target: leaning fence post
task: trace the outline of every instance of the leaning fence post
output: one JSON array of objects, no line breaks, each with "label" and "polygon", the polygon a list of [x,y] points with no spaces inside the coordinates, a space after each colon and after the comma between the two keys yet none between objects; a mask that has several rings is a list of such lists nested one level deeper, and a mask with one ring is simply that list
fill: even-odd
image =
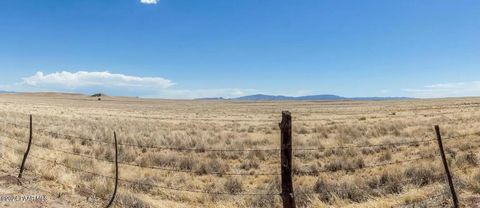
[{"label": "leaning fence post", "polygon": [[18,178],[22,178],[22,174],[24,170],[24,166],[28,155],[30,150],[32,139],[32,115],[30,115],[30,126],[29,141],[26,152],[25,152],[20,169],[19,175]]},{"label": "leaning fence post", "polygon": [[442,161],[444,166],[448,181],[450,189],[452,196],[453,203],[455,208],[458,208],[459,206],[458,198],[457,197],[454,187],[451,174],[449,169],[447,161],[445,155],[442,140],[439,126],[437,125],[434,126],[435,130],[439,147],[440,153],[441,153]]},{"label": "leaning fence post", "polygon": [[111,199],[110,200],[108,206],[107,204],[107,208],[111,207],[115,199],[116,194],[118,185],[118,152],[117,143],[116,132],[114,132],[114,136],[115,152],[115,186],[113,194]]},{"label": "leaning fence post", "polygon": [[295,203],[293,187],[292,176],[292,126],[291,115],[289,111],[282,111],[282,120],[280,124],[279,124],[281,132],[281,166],[282,188],[282,192],[281,194],[284,208],[294,208],[296,207]]}]

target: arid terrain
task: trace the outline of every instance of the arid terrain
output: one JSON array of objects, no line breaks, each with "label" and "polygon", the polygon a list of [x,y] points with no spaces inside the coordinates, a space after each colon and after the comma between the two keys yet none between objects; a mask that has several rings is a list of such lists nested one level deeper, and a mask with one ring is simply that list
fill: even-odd
[{"label": "arid terrain", "polygon": [[[266,207],[281,207],[280,186],[280,133],[279,124],[282,110],[291,111],[293,118],[293,176],[297,207],[448,207],[452,203],[433,126],[440,125],[446,154],[460,201],[463,207],[478,207],[480,200],[480,98],[436,99],[394,101],[278,102],[250,102],[219,100],[160,100],[108,97],[98,98],[71,94],[0,94],[0,195],[46,195],[47,201],[23,202],[1,202],[2,207],[101,207],[107,204],[114,190],[115,166],[114,131],[118,138],[119,186],[114,207]],[[16,180],[29,137],[29,114],[33,115],[33,139],[22,180]]]}]

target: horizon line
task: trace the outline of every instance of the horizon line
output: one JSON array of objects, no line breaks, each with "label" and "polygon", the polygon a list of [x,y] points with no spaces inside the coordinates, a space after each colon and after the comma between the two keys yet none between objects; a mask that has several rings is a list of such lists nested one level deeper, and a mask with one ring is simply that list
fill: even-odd
[{"label": "horizon line", "polygon": [[[419,97],[397,96],[364,96],[346,97],[334,94],[316,94],[297,96],[282,95],[260,94],[254,94],[235,97],[228,98],[224,97],[210,97],[188,98],[172,98],[156,97],[152,97],[121,95],[110,95],[103,93],[98,93],[90,94],[78,92],[47,91],[41,91],[37,92],[33,91],[6,91],[0,90],[0,95],[3,94],[59,94],[79,95],[83,96],[92,97],[97,94],[101,94],[103,95],[98,97],[110,97],[146,99],[176,100],[241,100],[238,98],[241,98],[259,95],[266,96],[278,97],[295,98],[299,98],[313,96],[336,96],[340,98],[336,100],[335,99],[331,99],[293,100],[289,100],[292,101],[319,101],[323,100],[328,101],[345,101],[353,99],[384,98],[387,100],[391,99],[394,100],[405,100],[414,99],[421,100],[436,99],[475,98],[479,98],[480,96],[456,96],[434,97]],[[274,101],[290,101],[280,99],[278,100],[272,100]],[[268,99],[264,99],[264,101],[268,101]],[[259,101],[263,101],[260,98]],[[249,101],[255,101],[254,99]]]}]

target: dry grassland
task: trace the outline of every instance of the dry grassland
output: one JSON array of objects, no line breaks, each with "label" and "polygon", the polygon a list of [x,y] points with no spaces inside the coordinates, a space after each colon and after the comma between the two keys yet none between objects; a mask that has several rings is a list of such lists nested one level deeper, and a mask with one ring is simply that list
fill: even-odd
[{"label": "dry grassland", "polygon": [[[228,195],[250,193],[279,193],[279,160],[279,124],[282,110],[290,110],[293,116],[294,182],[298,207],[414,207],[446,207],[450,200],[436,141],[433,126],[437,123],[441,127],[447,155],[462,204],[470,208],[480,201],[480,171],[478,164],[480,157],[480,98],[369,102],[249,102],[227,101],[181,101],[104,97],[102,101],[86,96],[62,94],[20,94],[16,95],[0,95],[0,185],[0,194],[45,194],[49,199],[45,202],[22,203],[22,207],[98,207],[106,204],[113,191],[114,180],[96,175],[114,176],[114,164],[113,131],[117,131],[119,142],[120,178],[120,185],[115,207],[281,207],[280,197],[268,195]],[[8,175],[16,176],[25,150],[28,137],[28,114],[33,114],[34,134],[31,156],[27,161],[25,173],[20,185]],[[208,151],[213,150],[243,150],[259,149],[272,151]],[[1,202],[3,206],[18,207],[14,202]],[[65,152],[94,157],[98,160],[69,154]],[[387,145],[412,142],[408,145]],[[155,147],[172,147],[177,149],[153,148]],[[208,194],[195,192],[223,193]],[[427,140],[431,142],[414,143]],[[353,148],[335,148],[357,146]]]}]

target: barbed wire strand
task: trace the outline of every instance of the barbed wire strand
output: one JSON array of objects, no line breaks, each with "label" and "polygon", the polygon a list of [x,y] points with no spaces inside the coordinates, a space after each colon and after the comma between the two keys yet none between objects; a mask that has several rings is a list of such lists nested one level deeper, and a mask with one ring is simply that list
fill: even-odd
[{"label": "barbed wire strand", "polygon": [[[26,186],[22,183],[18,184],[20,186],[24,189],[30,189],[32,188],[37,190],[38,191],[50,194],[51,192],[48,191],[38,187],[28,187]],[[2,156],[1,158],[0,156],[0,159],[6,162],[10,165],[14,167],[19,167],[15,163],[9,160],[8,160]],[[18,192],[16,193],[12,193],[18,195],[20,194],[23,194],[23,191],[22,193]],[[11,193],[10,195],[12,195]]]},{"label": "barbed wire strand", "polygon": [[370,165],[366,165],[355,169],[348,169],[330,170],[326,169],[322,170],[306,172],[300,172],[294,173],[294,175],[299,176],[319,176],[318,173],[330,173],[343,171],[347,172],[351,172],[359,170],[371,169],[381,167],[392,165],[402,164],[409,163],[422,160],[431,159],[432,159],[440,156],[431,156],[429,157],[422,157],[409,159],[397,161],[386,163]]},{"label": "barbed wire strand", "polygon": [[[195,148],[184,148],[161,146],[146,146],[127,143],[122,143],[118,145],[137,148],[141,148],[162,150],[183,151],[208,152],[241,152],[268,151],[280,151],[280,148],[262,149],[217,149]],[[385,147],[409,145],[427,143],[437,140],[433,139],[425,140],[423,139],[418,141],[413,141],[392,143],[371,145],[349,145],[333,147],[306,148],[293,148],[292,151],[320,151],[334,149],[345,149],[364,148]],[[38,130],[36,131],[49,134],[56,137],[57,139],[61,139],[69,141],[72,139],[79,139],[77,140],[96,142],[106,144],[111,144],[111,143],[99,140],[78,136],[63,134],[57,132],[53,132],[44,130]],[[465,138],[469,136],[480,136],[480,131],[475,133],[467,134],[449,137],[444,138],[443,140],[449,140],[462,137]],[[28,128],[27,126],[22,128]]]},{"label": "barbed wire strand", "polygon": [[[431,159],[436,157],[434,156],[432,157],[422,157],[405,160],[397,161],[386,163],[381,164],[369,165],[350,170],[351,169],[331,170],[322,170],[310,172],[303,172],[297,173],[294,175],[301,176],[311,176],[314,174],[330,172],[348,171],[353,171],[381,167],[391,165],[407,163],[420,160],[427,159]],[[87,158],[107,162],[112,164],[112,161],[101,159],[86,155],[69,152],[67,151],[50,148],[45,147],[32,143],[32,145],[42,148],[63,153]],[[193,173],[197,174],[199,172],[186,170],[170,169],[158,167],[145,167],[138,165],[126,163],[120,163],[120,164],[142,168],[153,169],[176,172]],[[229,176],[227,175],[236,176],[252,176],[252,174],[232,173],[213,172],[209,172],[204,175],[224,175]],[[253,176],[259,175],[263,175],[276,176],[281,174],[275,173],[260,173],[256,174],[253,174]],[[28,144],[28,142],[20,140],[7,137],[8,138],[23,143]]]},{"label": "barbed wire strand", "polygon": [[[388,163],[381,164],[369,165],[358,168],[352,170],[348,169],[336,170],[323,170],[311,172],[301,172],[294,175],[301,176],[312,176],[313,174],[331,172],[348,171],[346,172],[379,167],[390,165],[407,163],[424,159],[435,158],[433,157],[423,157],[410,159],[401,161],[397,161]],[[257,173],[253,174],[243,173],[235,173],[213,172],[209,172],[202,175],[209,175],[232,176],[276,176],[281,175],[278,173]],[[197,171],[185,170],[156,167],[153,166],[147,167],[134,164],[120,162],[120,164],[128,166],[138,167],[139,168],[152,169],[173,172],[179,172],[188,173],[199,174]],[[44,147],[33,143],[31,144],[40,148],[46,149],[59,152],[66,154],[102,161],[105,162],[112,163],[114,162],[103,159],[96,158],[92,156],[81,154],[74,153],[62,150],[52,148]],[[7,137],[8,138],[22,143],[29,144],[25,141],[24,141]]]},{"label": "barbed wire strand", "polygon": [[[128,146],[130,147],[162,150],[183,151],[208,152],[235,152],[272,151],[280,151],[280,148],[262,149],[216,149],[194,148],[180,148],[176,147],[156,146],[146,146],[126,143],[122,143],[121,146]],[[306,148],[293,148],[292,151],[318,151],[340,149],[368,148],[380,147],[399,146],[418,144],[431,142],[437,140],[435,139],[426,140],[422,139],[423,140],[403,142],[381,144],[369,145],[349,145],[333,147]],[[65,140],[70,141],[70,139],[78,139],[84,141],[99,142],[97,143],[111,144],[107,142],[83,137],[64,134],[43,130],[36,130],[38,131],[49,134],[56,137],[57,139],[61,139]],[[454,138],[447,138],[444,140],[452,139]],[[465,137],[469,135],[461,135]],[[477,134],[471,134],[474,135],[479,135]]]},{"label": "barbed wire strand", "polygon": [[[25,184],[21,183],[20,186],[24,189],[32,189],[32,188],[36,190],[37,191],[42,192],[49,195],[52,195],[52,192],[42,188],[38,187],[27,187]],[[2,157],[0,157],[0,159],[1,159],[6,162],[15,167],[18,165]],[[103,200],[107,200],[106,199],[105,197],[95,196]],[[40,159],[37,157],[33,156],[33,158]],[[103,176],[102,174],[102,177],[106,177],[108,176]],[[19,194],[24,194],[22,193],[16,193]],[[72,169],[74,168],[69,168]],[[86,171],[81,171],[84,172]],[[6,146],[5,144],[4,146]],[[80,171],[79,169],[78,171]],[[113,180],[113,177],[112,178]]]},{"label": "barbed wire strand", "polygon": [[[242,196],[263,195],[279,195],[281,194],[273,193],[238,193],[216,192],[211,192],[196,190],[189,190],[177,188],[174,188],[166,186],[161,186],[156,184],[137,182],[139,181],[134,181],[126,179],[119,179],[119,181],[121,181],[134,184],[145,185],[159,188],[161,189],[178,191],[183,192],[198,193],[214,195],[225,195]],[[62,166],[68,169],[93,175],[106,178],[115,179],[115,177],[109,176],[107,176],[93,172],[69,166],[68,165],[51,160],[40,157],[39,156],[31,155],[30,157],[57,165]],[[2,146],[14,150],[16,149],[7,145],[3,144]]]},{"label": "barbed wire strand", "polygon": [[[332,189],[335,191],[330,191],[326,190],[329,192],[348,191],[351,190],[366,190],[364,189],[368,187],[360,187],[354,186],[356,187],[351,187],[347,188],[343,187],[339,188],[338,186]],[[424,186],[433,184],[439,180],[443,180],[443,177],[439,176],[435,176],[433,179],[424,185],[421,186]],[[417,185],[419,185],[414,183],[420,179],[413,178],[412,179],[402,180],[398,182],[401,183],[408,183]],[[299,193],[306,194],[310,194],[314,195],[317,194],[321,194],[314,191],[313,192],[307,191],[303,191]],[[385,187],[379,186],[375,187],[369,187],[370,189],[375,190],[381,189]]]},{"label": "barbed wire strand", "polygon": [[423,200],[419,201],[414,201],[407,203],[400,204],[395,207],[405,207],[405,206],[421,204],[425,203],[427,201],[441,197],[445,196],[445,193],[444,192],[440,192],[440,193],[434,195],[430,195],[424,198]]},{"label": "barbed wire strand", "polygon": [[[148,149],[165,150],[184,151],[207,152],[252,152],[267,151],[265,152],[272,151],[280,151],[280,148],[258,149],[217,149],[195,148],[180,148],[176,147],[158,146],[147,146],[139,145],[128,143],[120,143],[117,145],[122,146],[133,147],[143,149],[143,148]],[[61,134],[57,132],[55,132],[39,129],[35,130],[42,133],[49,134],[56,137],[56,139],[60,139],[64,140],[71,141],[71,139],[75,139],[85,141],[89,141],[99,143],[107,144],[111,144],[111,143],[99,140],[77,136],[65,134]],[[28,127],[22,127],[25,128],[30,128]]]},{"label": "barbed wire strand", "polygon": [[396,146],[394,147],[409,145],[425,143],[430,143],[428,142],[436,141],[436,139],[432,139],[428,140],[414,141],[405,142],[389,143],[383,144],[363,145],[349,145],[333,147],[329,147],[309,148],[294,148],[291,150],[298,151],[316,151],[321,150],[319,151],[334,149],[345,149],[364,148],[387,147],[394,146]]},{"label": "barbed wire strand", "polygon": [[[261,172],[253,174],[249,173],[239,173],[217,172],[213,172],[199,173],[198,171],[186,170],[176,169],[170,168],[166,168],[155,166],[143,166],[135,164],[129,163],[119,162],[119,164],[132,167],[136,167],[146,169],[151,169],[171,172],[175,172],[190,173],[202,175],[207,175],[230,176],[277,176],[282,174],[276,173],[263,173]],[[45,149],[70,155],[86,158],[90,159],[109,163],[113,163],[113,161],[111,161],[104,159],[98,158],[88,155],[76,153],[71,152],[63,150],[47,147],[42,146],[34,143],[30,144],[32,145],[43,149]],[[28,142],[8,137],[4,137],[6,138],[27,144],[28,144]]]}]

